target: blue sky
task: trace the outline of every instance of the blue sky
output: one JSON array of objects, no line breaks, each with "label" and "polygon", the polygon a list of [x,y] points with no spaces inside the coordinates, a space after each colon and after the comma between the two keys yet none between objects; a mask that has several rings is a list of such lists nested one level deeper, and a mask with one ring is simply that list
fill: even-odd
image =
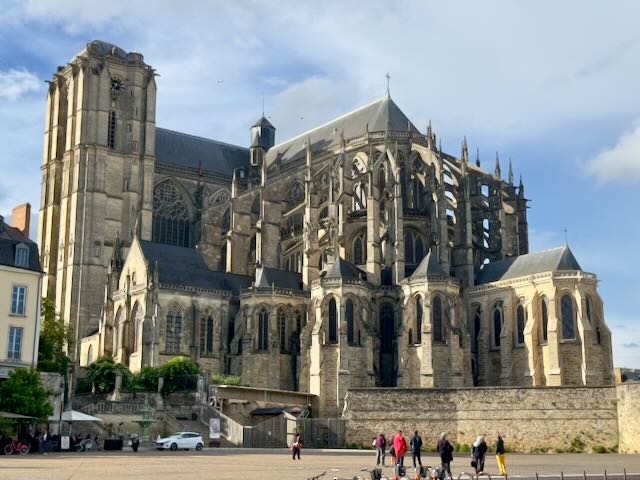
[{"label": "blue sky", "polygon": [[263,96],[266,113],[277,128],[277,142],[383,96],[387,72],[391,73],[391,96],[422,131],[430,119],[446,150],[457,155],[464,135],[468,137],[471,153],[479,147],[482,166],[493,172],[496,150],[500,153],[503,173],[511,156],[516,176],[523,175],[526,193],[530,199],[529,226],[533,251],[563,244],[566,227],[570,246],[584,269],[598,274],[607,323],[612,330],[615,366],[640,367],[640,256],[637,252],[640,235],[639,195],[640,173],[640,31],[637,26],[640,10],[639,2],[529,1],[438,2],[426,1],[206,2],[202,1],[154,2],[112,0],[105,2],[7,0],[0,18],[0,214],[9,215],[12,206],[27,201],[39,206],[40,172],[45,105],[45,81],[94,38],[109,41],[128,51],[139,51],[158,73],[157,125],[241,145],[249,143],[249,126],[260,115]]}]

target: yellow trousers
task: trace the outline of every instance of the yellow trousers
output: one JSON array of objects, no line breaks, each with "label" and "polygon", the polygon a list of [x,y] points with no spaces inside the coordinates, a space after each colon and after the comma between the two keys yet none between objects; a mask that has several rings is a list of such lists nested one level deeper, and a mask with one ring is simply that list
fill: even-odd
[{"label": "yellow trousers", "polygon": [[503,455],[498,454],[496,457],[497,462],[499,470],[499,475],[504,476],[506,476],[507,472],[506,471],[505,459],[505,455],[501,454]]}]

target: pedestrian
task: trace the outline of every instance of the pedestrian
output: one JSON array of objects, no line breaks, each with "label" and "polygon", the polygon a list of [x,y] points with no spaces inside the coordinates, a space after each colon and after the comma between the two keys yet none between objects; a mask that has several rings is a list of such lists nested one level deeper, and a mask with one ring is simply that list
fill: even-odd
[{"label": "pedestrian", "polygon": [[300,451],[303,447],[303,444],[300,433],[296,433],[293,444],[292,445],[292,457],[294,461],[297,455],[298,460],[300,460]]},{"label": "pedestrian", "polygon": [[495,447],[496,453],[496,458],[499,470],[499,475],[503,476],[507,476],[505,461],[505,448],[503,438],[499,435],[498,435]]},{"label": "pedestrian", "polygon": [[417,466],[416,459],[420,467],[422,467],[421,458],[421,450],[423,442],[417,430],[416,430],[410,442],[412,449],[412,458],[414,470]]},{"label": "pedestrian", "polygon": [[376,449],[376,465],[380,465],[385,466],[385,462],[386,446],[387,444],[386,439],[383,433],[380,433],[378,437],[374,441],[374,445]]},{"label": "pedestrian", "polygon": [[41,437],[41,447],[44,455],[48,455],[49,447],[49,438],[47,429],[45,429],[42,434]]},{"label": "pedestrian", "polygon": [[407,443],[405,438],[400,429],[393,439],[393,447],[395,454],[396,459],[395,464],[401,467],[404,467],[404,458],[406,454],[407,450]]},{"label": "pedestrian", "polygon": [[129,444],[134,452],[135,453],[137,453],[140,441],[139,436],[138,434],[134,433],[130,436]]},{"label": "pedestrian", "polygon": [[484,471],[485,456],[487,451],[487,445],[485,441],[484,435],[479,435],[476,440],[473,444],[472,453],[475,465],[474,464],[475,468],[476,474]]},{"label": "pedestrian", "polygon": [[449,478],[452,478],[450,463],[453,461],[453,457],[452,453],[454,449],[450,442],[448,441],[447,436],[444,431],[440,436],[439,440],[437,444],[437,450],[441,460],[442,468],[442,475],[447,471]]}]

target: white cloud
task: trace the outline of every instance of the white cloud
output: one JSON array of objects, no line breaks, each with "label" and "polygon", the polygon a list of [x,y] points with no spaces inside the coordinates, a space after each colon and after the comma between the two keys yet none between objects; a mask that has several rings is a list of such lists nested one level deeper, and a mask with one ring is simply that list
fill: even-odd
[{"label": "white cloud", "polygon": [[640,121],[636,121],[634,127],[629,131],[624,133],[619,139],[616,145],[609,149],[603,151],[590,160],[587,165],[587,173],[594,176],[602,183],[621,182],[634,182],[640,180]]},{"label": "white cloud", "polygon": [[0,71],[0,97],[11,101],[15,101],[26,94],[42,90],[42,83],[34,74],[23,69],[18,69],[12,68],[5,71]]}]

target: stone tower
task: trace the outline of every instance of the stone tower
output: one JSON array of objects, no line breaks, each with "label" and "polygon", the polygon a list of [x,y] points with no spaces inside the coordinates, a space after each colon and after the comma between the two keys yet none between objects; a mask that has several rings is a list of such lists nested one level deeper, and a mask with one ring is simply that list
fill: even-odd
[{"label": "stone tower", "polygon": [[78,339],[97,330],[103,299],[107,268],[117,236],[128,247],[135,231],[141,239],[151,238],[154,164],[156,87],[153,69],[145,63],[141,54],[125,51],[107,42],[93,41],[65,66],[60,66],[50,82],[47,100],[38,242],[41,246],[42,265],[44,270],[43,295],[55,301],[57,311],[75,329]]}]

